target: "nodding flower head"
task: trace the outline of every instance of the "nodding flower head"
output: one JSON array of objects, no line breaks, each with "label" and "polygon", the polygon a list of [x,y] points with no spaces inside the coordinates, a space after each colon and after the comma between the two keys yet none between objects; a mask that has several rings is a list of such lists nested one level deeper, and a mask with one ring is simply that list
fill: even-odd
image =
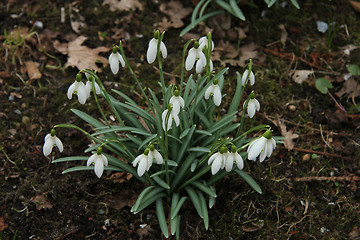
[{"label": "nodding flower head", "polygon": [[81,104],[85,104],[86,101],[88,96],[87,91],[85,87],[85,85],[82,81],[81,77],[81,73],[76,74],[76,78],[75,82],[71,84],[67,92],[67,95],[68,99],[72,99],[72,95],[75,94],[77,95],[79,103]]},{"label": "nodding flower head", "polygon": [[214,103],[217,107],[218,106],[221,104],[222,98],[222,97],[219,85],[218,84],[218,80],[215,78],[211,86],[209,86],[205,92],[204,97],[206,100],[209,99],[210,95],[214,96],[213,97]]},{"label": "nodding flower head", "polygon": [[[175,112],[175,110],[172,103],[169,103],[168,109],[164,110],[164,111],[162,114],[162,126],[164,130],[165,131],[169,131],[167,130],[171,129],[172,123],[174,119],[176,126],[179,126],[180,122],[180,120],[178,116],[179,112]],[[167,121],[167,126],[166,124]]]},{"label": "nodding flower head", "polygon": [[[158,30],[157,29],[154,33],[154,38],[151,39],[148,46],[147,55],[147,60],[149,64],[153,63],[155,60],[157,55],[158,49],[157,49],[159,38],[160,40],[160,34]],[[160,51],[164,60],[167,56],[167,49],[162,40],[160,43]]]},{"label": "nodding flower head", "polygon": [[[255,96],[254,92],[251,92],[249,102],[248,100],[247,108],[247,112],[249,117],[252,118],[254,117],[255,113],[255,112],[260,110],[260,104],[256,98],[255,100]],[[245,101],[243,107],[245,108],[246,103]]]},{"label": "nodding flower head", "polygon": [[57,146],[60,152],[64,151],[63,150],[63,145],[61,141],[55,134],[55,129],[52,129],[50,133],[45,136],[43,148],[43,152],[44,156],[48,156],[51,153],[54,146]]},{"label": "nodding flower head", "polygon": [[260,162],[264,162],[265,157],[270,157],[272,153],[276,146],[276,142],[275,141],[273,137],[272,139],[271,129],[268,129],[261,137],[256,139],[251,142],[247,150],[248,154],[248,159],[250,160],[254,160],[254,162],[259,155],[259,158]]},{"label": "nodding flower head", "polygon": [[183,99],[180,95],[179,90],[175,90],[174,93],[174,94],[170,99],[169,103],[173,104],[172,105],[172,106],[174,113],[178,114],[179,113],[181,108],[185,108],[184,107],[185,104]]},{"label": "nodding flower head", "polygon": [[113,50],[108,59],[111,70],[114,75],[118,73],[119,69],[119,62],[121,63],[122,67],[125,67],[125,62],[122,55],[117,52],[117,46],[115,46],[114,45]]},{"label": "nodding flower head", "polygon": [[102,154],[102,149],[100,146],[97,150],[97,152],[88,158],[87,163],[88,168],[93,162],[94,164],[94,171],[97,177],[100,178],[101,178],[102,175],[104,170],[104,166],[106,166],[108,165],[108,161],[106,156]]}]

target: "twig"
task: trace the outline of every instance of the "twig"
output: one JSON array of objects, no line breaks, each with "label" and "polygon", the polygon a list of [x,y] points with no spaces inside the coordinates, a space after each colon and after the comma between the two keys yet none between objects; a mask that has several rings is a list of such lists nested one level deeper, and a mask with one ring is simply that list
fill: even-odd
[{"label": "twig", "polygon": [[60,240],[65,238],[69,235],[78,231],[78,229],[75,229],[57,238],[56,239],[56,240]]},{"label": "twig", "polygon": [[333,176],[329,177],[323,176],[317,176],[301,177],[293,178],[293,181],[298,182],[303,182],[320,181],[347,181],[349,182],[360,181],[360,177],[355,175],[351,175],[353,176]]},{"label": "twig", "polygon": [[353,158],[343,156],[336,154],[329,153],[318,151],[311,150],[307,149],[303,149],[294,147],[293,149],[294,151],[298,151],[312,153],[322,155],[329,156],[327,157],[341,158],[347,160],[353,160]]}]

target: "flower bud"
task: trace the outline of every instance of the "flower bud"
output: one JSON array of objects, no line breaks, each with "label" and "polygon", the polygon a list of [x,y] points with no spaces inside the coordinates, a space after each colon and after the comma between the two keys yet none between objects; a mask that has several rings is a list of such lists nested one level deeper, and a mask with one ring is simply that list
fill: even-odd
[{"label": "flower bud", "polygon": [[147,147],[144,151],[144,155],[146,155],[146,157],[149,153],[150,149],[148,148]]},{"label": "flower bud", "polygon": [[112,49],[113,54],[114,53],[117,53],[117,46],[114,46]]},{"label": "flower bud", "polygon": [[150,144],[149,147],[150,151],[154,151],[155,149],[154,145],[152,144]]},{"label": "flower bud", "polygon": [[76,80],[77,82],[81,82],[82,81],[82,77],[81,73],[78,73],[76,76]]},{"label": "flower bud", "polygon": [[270,127],[269,129],[267,129],[265,133],[262,135],[267,139],[271,139],[272,137],[272,132]]},{"label": "flower bud", "polygon": [[255,98],[255,94],[253,90],[250,94],[250,99],[254,99]]},{"label": "flower bud", "polygon": [[214,78],[213,83],[215,85],[219,84],[218,83],[218,79],[216,78]]},{"label": "flower bud", "polygon": [[176,89],[174,92],[174,96],[178,97],[180,94],[179,90]]},{"label": "flower bud", "polygon": [[97,155],[101,155],[102,153],[102,147],[98,147],[97,150]]},{"label": "flower bud", "polygon": [[222,154],[226,153],[227,149],[226,146],[223,146],[221,147],[219,152]]},{"label": "flower bud", "polygon": [[197,41],[195,41],[194,46],[195,49],[198,49],[199,47],[199,42]]},{"label": "flower bud", "polygon": [[159,30],[156,30],[154,33],[154,37],[155,39],[159,39],[160,35]]},{"label": "flower bud", "polygon": [[53,136],[55,136],[56,132],[54,128],[52,129],[51,130],[50,135]]},{"label": "flower bud", "polygon": [[231,150],[232,153],[236,153],[237,151],[237,149],[235,145],[232,145]]}]

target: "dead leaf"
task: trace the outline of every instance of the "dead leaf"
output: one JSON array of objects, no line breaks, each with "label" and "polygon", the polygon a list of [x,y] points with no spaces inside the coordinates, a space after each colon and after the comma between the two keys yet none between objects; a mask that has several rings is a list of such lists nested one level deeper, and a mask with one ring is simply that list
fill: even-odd
[{"label": "dead leaf", "polygon": [[228,42],[223,42],[225,41],[221,40],[218,45],[217,49],[215,50],[218,50],[222,52],[222,56],[225,52],[225,59],[232,59],[238,56],[239,54],[236,48],[231,44],[227,41]]},{"label": "dead leaf", "polygon": [[164,18],[163,17],[162,23],[162,27],[166,26],[164,25],[166,24],[167,29],[163,29],[164,31],[171,27],[177,28],[181,28],[184,24],[182,20],[182,19],[186,17],[192,12],[192,8],[184,8],[181,2],[172,0],[173,1],[161,3],[160,6],[160,11],[164,13],[170,17],[170,21],[165,20],[167,21],[164,22]]},{"label": "dead leaf", "polygon": [[240,48],[241,54],[239,61],[239,66],[244,67],[246,66],[246,62],[250,59],[253,59],[258,58],[259,62],[264,61],[264,57],[260,57],[258,53],[256,44],[253,42],[250,43],[245,45]]},{"label": "dead leaf", "polygon": [[98,47],[94,49],[91,49],[85,46],[82,46],[82,43],[88,38],[84,36],[80,36],[72,41],[68,43],[61,43],[57,41],[54,42],[54,48],[64,54],[68,54],[68,59],[65,65],[66,67],[70,66],[72,67],[76,67],[81,70],[88,68],[101,72],[102,71],[96,64],[97,61],[99,61],[105,65],[107,65],[108,60],[103,57],[98,55],[99,52],[105,52],[110,50],[106,47]]},{"label": "dead leaf", "polygon": [[294,70],[289,73],[289,75],[296,83],[300,84],[302,83],[309,78],[309,75],[314,73],[313,70]]},{"label": "dead leaf", "polygon": [[80,12],[79,9],[73,6],[75,4],[73,3],[71,4],[69,4],[70,25],[74,32],[79,33],[80,33],[80,29],[83,28],[87,27],[86,23],[85,22],[85,18],[78,12]]},{"label": "dead leaf", "polygon": [[126,206],[131,207],[134,205],[137,199],[137,196],[135,192],[131,190],[124,190],[119,194],[121,195],[112,195],[108,197],[105,201],[105,205],[106,203],[109,207],[119,210]]},{"label": "dead leaf", "polygon": [[343,86],[339,91],[335,93],[338,97],[340,97],[345,94],[347,94],[350,98],[354,98],[360,96],[360,85],[355,79],[351,78],[346,81],[345,81]]},{"label": "dead leaf", "polygon": [[8,228],[8,224],[6,224],[5,225],[4,220],[1,216],[0,218],[0,231],[2,231],[7,228]]},{"label": "dead leaf", "polygon": [[30,199],[34,204],[35,202],[36,208],[37,210],[46,209],[51,209],[53,206],[50,202],[45,195],[46,194],[40,194],[35,196]]},{"label": "dead leaf", "polygon": [[25,62],[25,64],[28,76],[29,76],[30,80],[39,79],[43,76],[42,75],[38,68],[36,63],[32,61],[29,61]]},{"label": "dead leaf", "polygon": [[125,172],[119,172],[112,174],[110,177],[110,179],[114,181],[116,183],[120,183],[129,181],[132,177],[133,175],[129,173]]},{"label": "dead leaf", "polygon": [[356,226],[354,226],[352,230],[349,234],[349,239],[358,239],[358,238],[360,235],[360,227]]},{"label": "dead leaf", "polygon": [[275,120],[273,122],[275,126],[276,126],[281,129],[280,130],[282,135],[285,139],[283,140],[285,148],[288,150],[292,150],[293,149],[295,145],[293,141],[293,139],[295,139],[299,137],[299,135],[292,132],[294,131],[292,130],[287,131],[287,128],[282,119],[281,121],[279,116],[276,116]]},{"label": "dead leaf", "polygon": [[150,236],[154,230],[149,226],[151,225],[146,225],[145,227],[141,227],[136,230],[137,234],[141,237],[143,237]]},{"label": "dead leaf", "polygon": [[143,5],[137,0],[105,0],[102,5],[109,5],[111,11],[117,11],[115,10],[125,11],[129,11],[139,9],[141,12],[143,9]]},{"label": "dead leaf", "polygon": [[356,12],[360,12],[360,2],[354,1],[349,1],[350,4]]}]

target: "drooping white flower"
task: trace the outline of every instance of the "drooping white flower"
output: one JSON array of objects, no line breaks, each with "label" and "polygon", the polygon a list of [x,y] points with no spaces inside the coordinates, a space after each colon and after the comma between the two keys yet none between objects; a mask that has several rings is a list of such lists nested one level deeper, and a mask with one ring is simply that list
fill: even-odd
[{"label": "drooping white flower", "polygon": [[47,134],[44,139],[43,152],[44,156],[48,156],[51,153],[54,146],[57,146],[60,152],[64,151],[63,150],[63,145],[61,141],[55,134],[55,129],[53,129],[52,128],[51,133]]},{"label": "drooping white flower", "polygon": [[216,83],[218,83],[217,79],[214,79],[214,81],[212,85],[208,87],[206,91],[205,92],[204,97],[206,100],[209,99],[210,95],[214,96],[213,97],[214,103],[216,106],[219,106],[221,103],[222,98],[220,88],[218,84]]},{"label": "drooping white flower", "polygon": [[[92,90],[92,81],[90,81],[88,80],[85,85],[86,93],[87,93],[87,97],[88,99]],[[99,95],[101,92],[99,85],[98,86],[97,82],[94,81],[94,83],[95,93]]]},{"label": "drooping white flower", "polygon": [[243,169],[244,165],[243,159],[237,151],[236,147],[233,145],[231,149],[231,152],[227,154],[227,157],[225,161],[225,170],[228,172],[230,172],[232,169],[234,161],[239,169]]},{"label": "drooping white flower", "polygon": [[248,159],[250,160],[254,160],[254,162],[259,155],[259,161],[262,162],[264,161],[265,157],[270,157],[272,153],[276,146],[276,143],[272,136],[270,129],[268,129],[261,137],[252,141],[249,146],[247,150],[248,154]]},{"label": "drooping white flower", "polygon": [[250,75],[250,76],[247,75],[249,75],[249,71],[250,70],[246,69],[243,74],[242,77],[242,86],[245,86],[246,83],[249,76],[250,86],[251,85],[254,85],[255,83],[255,77],[253,72],[251,70]]},{"label": "drooping white flower", "polygon": [[187,57],[185,63],[185,69],[188,71],[190,71],[193,67],[196,61],[196,72],[199,73],[203,70],[202,69],[206,66],[206,59],[205,55],[202,50],[203,49],[199,46],[199,42],[195,42],[194,47],[190,49]]},{"label": "drooping white flower", "polygon": [[72,95],[75,94],[77,95],[79,103],[84,105],[88,97],[87,91],[85,87],[85,85],[81,80],[81,73],[77,74],[75,82],[71,84],[67,92],[67,95],[68,99],[72,99]]},{"label": "drooping white flower", "polygon": [[155,149],[153,145],[150,145],[149,148],[150,150],[148,156],[148,167],[147,172],[152,164],[153,160],[155,160],[157,164],[162,164],[164,161],[162,155]]},{"label": "drooping white flower", "polygon": [[89,157],[88,161],[87,159],[87,164],[88,168],[93,162],[94,164],[94,171],[97,177],[100,178],[101,178],[102,175],[104,170],[104,166],[108,166],[108,162],[107,157],[103,154],[102,153],[102,149],[99,147],[96,153]]},{"label": "drooping white flower", "polygon": [[[260,104],[256,98],[255,100],[255,95],[253,91],[250,95],[250,98],[247,105],[247,112],[249,117],[252,118],[254,117],[255,113],[255,112],[260,110]],[[246,104],[244,101],[243,108],[245,108]]]},{"label": "drooping white flower", "polygon": [[[173,105],[170,102],[168,109],[165,110],[162,114],[162,126],[164,130],[165,131],[169,131],[167,130],[171,129],[173,119],[175,122],[176,126],[179,126],[180,122],[180,120],[178,116],[178,112],[175,112],[174,109]],[[167,115],[169,115],[168,119],[167,116]],[[166,120],[167,122],[167,127],[166,124]]]},{"label": "drooping white flower", "polygon": [[[158,30],[154,32],[154,38],[151,39],[148,46],[147,55],[147,60],[149,64],[153,63],[155,60],[157,55],[157,51],[158,41],[160,37],[160,34]],[[167,49],[164,43],[161,40],[160,45],[160,51],[164,60],[167,56]]]},{"label": "drooping white flower", "polygon": [[178,114],[179,113],[181,108],[184,108],[185,103],[184,102],[183,98],[179,95],[179,91],[175,89],[174,94],[170,99],[169,103],[173,104],[172,105],[172,106],[174,113]]},{"label": "drooping white flower", "polygon": [[154,159],[157,164],[161,164],[164,162],[163,158],[160,153],[156,150],[152,144],[147,148],[145,149],[144,153],[136,157],[134,161],[133,162],[133,167],[139,166],[137,168],[137,172],[139,176],[141,176],[146,172],[144,171],[149,171],[149,170],[152,165]]},{"label": "drooping white flower", "polygon": [[125,62],[121,54],[118,53],[116,48],[114,46],[114,49],[112,53],[110,55],[108,59],[111,70],[114,75],[118,73],[119,69],[119,62],[121,63],[122,67],[125,67]]},{"label": "drooping white flower", "polygon": [[[208,47],[208,40],[207,36],[204,36],[199,39],[200,48],[203,49],[205,46]],[[212,52],[214,48],[214,43],[212,40],[211,47],[212,47],[211,50]]]},{"label": "drooping white flower", "polygon": [[208,160],[208,165],[212,164],[211,165],[211,169],[212,175],[215,175],[219,170],[224,168],[225,167],[225,163],[228,155],[228,149],[227,151],[226,147],[221,147],[220,151],[213,154]]}]

